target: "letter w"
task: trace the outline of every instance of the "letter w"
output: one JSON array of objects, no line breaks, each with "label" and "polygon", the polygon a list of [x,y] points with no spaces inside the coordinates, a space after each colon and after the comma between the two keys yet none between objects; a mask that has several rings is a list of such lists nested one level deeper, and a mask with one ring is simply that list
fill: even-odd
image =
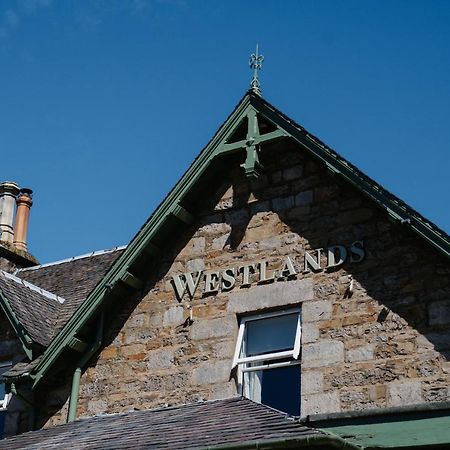
[{"label": "letter w", "polygon": [[176,289],[176,293],[180,301],[181,301],[186,291],[187,290],[191,298],[193,297],[198,286],[202,275],[203,271],[196,272],[196,278],[194,279],[192,275],[194,273],[186,273],[181,275],[177,275],[172,277],[173,282]]}]

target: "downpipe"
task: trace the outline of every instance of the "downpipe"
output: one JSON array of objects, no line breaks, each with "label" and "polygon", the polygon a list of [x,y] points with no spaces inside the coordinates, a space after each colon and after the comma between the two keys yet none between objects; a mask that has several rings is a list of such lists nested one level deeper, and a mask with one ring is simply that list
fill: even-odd
[{"label": "downpipe", "polygon": [[104,317],[104,312],[102,311],[100,316],[100,320],[95,339],[91,347],[83,355],[78,362],[74,371],[72,379],[71,391],[67,418],[66,423],[74,422],[76,418],[77,407],[82,369],[91,358],[98,350],[101,347],[103,339]]}]

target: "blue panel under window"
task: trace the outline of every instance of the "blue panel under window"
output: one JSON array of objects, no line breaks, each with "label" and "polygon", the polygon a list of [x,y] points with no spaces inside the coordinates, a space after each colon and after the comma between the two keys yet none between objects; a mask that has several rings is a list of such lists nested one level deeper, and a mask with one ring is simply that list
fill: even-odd
[{"label": "blue panel under window", "polygon": [[290,366],[273,368],[248,372],[244,373],[244,394],[253,401],[263,404],[287,413],[293,416],[300,415],[300,365],[292,365]]},{"label": "blue panel under window", "polygon": [[270,369],[261,371],[261,403],[292,415],[296,416],[300,415],[300,366],[295,365],[291,366]]}]

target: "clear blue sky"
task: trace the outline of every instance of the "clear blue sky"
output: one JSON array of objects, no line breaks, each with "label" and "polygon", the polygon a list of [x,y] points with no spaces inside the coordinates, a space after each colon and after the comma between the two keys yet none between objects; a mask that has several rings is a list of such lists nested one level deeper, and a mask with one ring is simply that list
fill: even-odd
[{"label": "clear blue sky", "polygon": [[67,0],[1,0],[0,5],[0,118],[1,180],[13,180],[36,191],[30,221],[29,248],[42,263],[127,243],[196,156],[247,90],[251,75],[246,62],[257,41],[265,57],[261,78],[264,97],[446,231],[450,231],[449,189],[450,185],[450,1],[366,1],[309,1]]}]

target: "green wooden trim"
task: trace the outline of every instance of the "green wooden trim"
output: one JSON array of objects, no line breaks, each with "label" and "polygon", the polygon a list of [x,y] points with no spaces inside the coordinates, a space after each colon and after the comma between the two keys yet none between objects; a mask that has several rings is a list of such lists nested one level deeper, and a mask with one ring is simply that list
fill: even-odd
[{"label": "green wooden trim", "polygon": [[21,343],[23,349],[25,353],[30,360],[30,362],[33,358],[32,346],[33,340],[25,329],[20,322],[18,318],[6,297],[0,289],[0,305],[8,320],[13,328],[19,339]]},{"label": "green wooden trim", "polygon": [[[411,214],[405,208],[388,197],[387,192],[312,136],[254,93],[248,92],[225,122],[182,177],[132,240],[125,251],[113,265],[103,279],[94,289],[51,343],[42,356],[41,360],[32,373],[34,380],[34,387],[38,384],[78,332],[99,308],[105,297],[118,280],[124,277],[142,252],[153,254],[156,250],[154,241],[159,232],[167,223],[168,217],[174,214],[174,209],[181,205],[185,197],[209,168],[213,159],[227,153],[241,151],[248,146],[236,148],[235,144],[240,146],[243,142],[235,143],[227,147],[227,141],[245,117],[257,114],[263,116],[279,129],[275,131],[255,138],[260,139],[265,138],[265,142],[285,136],[291,137],[313,156],[324,163],[329,169],[365,194],[381,207],[392,214],[402,223],[406,224],[416,233],[448,257],[450,257],[450,241],[441,236],[430,226]],[[250,146],[255,144],[251,141]]]},{"label": "green wooden trim", "polygon": [[84,352],[87,348],[88,344],[85,342],[75,337],[73,337],[69,343],[68,346],[72,349],[79,352]]},{"label": "green wooden trim", "polygon": [[203,450],[243,450],[258,449],[262,450],[283,449],[296,449],[303,448],[307,449],[319,447],[323,449],[331,450],[335,449],[348,450],[362,450],[362,447],[349,442],[338,436],[327,434],[312,434],[294,438],[288,437],[267,439],[263,439],[215,445],[200,448]]},{"label": "green wooden trim", "polygon": [[126,272],[122,275],[121,280],[122,282],[135,289],[140,289],[143,287],[144,283],[143,281],[134,275],[128,272]]},{"label": "green wooden trim", "polygon": [[174,204],[179,204],[184,197],[208,168],[212,159],[217,151],[225,142],[240,122],[249,113],[250,95],[246,94],[231,115],[218,131],[210,142],[195,160],[191,166],[129,244],[124,252],[113,265],[101,282],[97,285],[63,328],[57,335],[43,354],[42,358],[33,371],[31,376],[34,380],[33,387],[37,386],[53,364],[69,344],[71,340],[99,308],[103,300],[116,281],[123,277],[138,256],[149,247],[154,248],[152,241],[160,229],[166,222],[168,216],[172,213]]},{"label": "green wooden trim", "polygon": [[418,419],[410,419],[396,420],[392,418],[389,420],[369,422],[367,420],[360,423],[354,424],[320,427],[321,430],[344,438],[349,442],[367,449],[378,448],[392,449],[415,448],[425,448],[429,446],[449,446],[444,448],[450,448],[450,416],[439,416],[437,417],[425,417]]},{"label": "green wooden trim", "polygon": [[173,215],[183,222],[189,225],[193,223],[195,219],[194,215],[192,214],[183,207],[180,205],[174,205],[172,212]]}]

